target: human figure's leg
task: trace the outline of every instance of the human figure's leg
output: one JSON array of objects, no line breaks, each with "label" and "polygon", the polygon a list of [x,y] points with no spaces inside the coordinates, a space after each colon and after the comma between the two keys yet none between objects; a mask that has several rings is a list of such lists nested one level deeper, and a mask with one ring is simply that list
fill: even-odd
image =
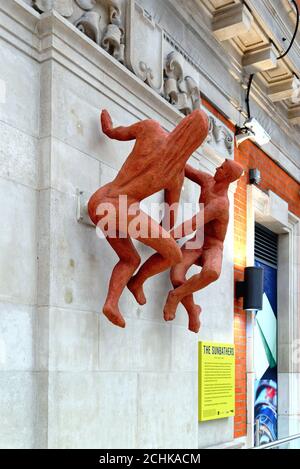
[{"label": "human figure's leg", "polygon": [[175,288],[183,284],[186,280],[186,274],[189,268],[196,263],[199,258],[201,254],[201,250],[194,250],[186,249],[185,245],[181,248],[182,256],[182,261],[174,266],[172,268],[170,272],[170,276],[172,284]]},{"label": "human figure's leg", "polygon": [[[172,267],[170,274],[171,281],[175,289],[176,288],[182,285],[186,282],[186,274],[189,268],[193,265],[198,261],[201,254],[201,250],[192,250],[186,249],[185,244],[182,249],[183,258],[182,262]],[[185,308],[187,312],[189,319],[189,330],[198,333],[200,326],[199,316],[201,312],[201,306],[194,304],[193,294],[189,294],[182,299],[181,302]],[[171,320],[175,317],[170,317],[165,314],[165,320]]]},{"label": "human figure's leg", "polygon": [[[124,289],[140,262],[140,258],[132,242],[131,237],[136,239],[158,251],[160,258],[160,268],[164,270],[180,261],[182,257],[180,248],[170,234],[163,229],[157,222],[140,210],[133,215],[124,216],[122,219],[122,237],[119,237],[120,231],[120,220],[118,214],[119,207],[114,205],[111,201],[103,200],[102,202],[105,206],[106,215],[98,219],[97,225],[104,233],[106,238],[117,254],[120,260],[113,270],[110,281],[108,294],[104,306],[103,311],[110,321],[121,327],[125,327],[125,322],[118,308],[118,301]],[[135,292],[136,298],[140,298],[140,304],[144,297],[142,289]],[[139,230],[133,230],[131,224],[135,219]],[[108,207],[108,202],[113,205]]]},{"label": "human figure's leg", "polygon": [[164,310],[164,315],[170,320],[174,318],[178,304],[184,297],[202,289],[218,279],[221,272],[222,260],[222,249],[213,247],[208,250],[204,250],[202,256],[202,262],[203,266],[201,272],[193,276],[177,288],[169,292],[166,304]]},{"label": "human figure's leg", "polygon": [[115,266],[111,275],[107,297],[103,308],[103,312],[108,319],[113,323],[121,327],[125,327],[125,322],[118,308],[118,303],[121,295],[129,280],[139,265],[141,259],[130,238],[131,237],[123,238],[113,238],[107,237],[106,239],[117,254],[120,260]]},{"label": "human figure's leg", "polygon": [[142,228],[151,227],[151,236],[150,233],[145,235],[136,237],[139,241],[157,251],[157,253],[150,257],[143,265],[135,276],[131,278],[131,279],[127,286],[134,296],[139,304],[145,304],[146,301],[143,290],[143,284],[146,279],[164,271],[182,260],[182,254],[180,248],[171,235],[167,232],[153,219],[143,212],[140,212],[139,218],[140,224],[140,229],[141,233],[146,233],[146,230]]}]

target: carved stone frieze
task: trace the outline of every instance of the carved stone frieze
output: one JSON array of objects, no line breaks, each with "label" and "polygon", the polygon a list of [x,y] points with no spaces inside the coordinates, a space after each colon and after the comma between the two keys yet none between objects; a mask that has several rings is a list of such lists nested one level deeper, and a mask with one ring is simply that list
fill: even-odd
[{"label": "carved stone frieze", "polygon": [[126,64],[134,73],[151,87],[160,93],[163,87],[163,30],[155,23],[153,19],[142,7],[137,4],[135,0],[128,0],[128,8],[126,34]]},{"label": "carved stone frieze", "polygon": [[291,99],[292,104],[296,104],[300,94],[300,83],[299,79],[295,76],[281,82],[277,80],[268,87],[268,96],[273,102],[277,102],[286,100]]},{"label": "carved stone frieze", "polygon": [[210,142],[212,138],[214,139],[217,144],[221,142],[223,140],[225,146],[229,153],[233,152],[234,143],[233,134],[227,129],[225,125],[222,124],[217,122],[216,118],[212,116],[209,116],[210,125],[208,142]]},{"label": "carved stone frieze", "polygon": [[100,45],[120,62],[124,62],[124,54],[125,44],[124,29],[126,0],[32,0],[32,4],[34,8],[41,12],[49,11],[53,9],[66,18],[83,33],[95,42]]},{"label": "carved stone frieze", "polygon": [[[42,13],[53,9],[63,16],[82,32],[103,48],[111,55],[128,67],[137,76],[161,95],[178,110],[186,115],[201,107],[200,78],[199,71],[196,64],[191,60],[186,52],[156,24],[151,16],[134,0],[31,0],[33,7]],[[210,127],[207,143],[225,157],[232,157],[234,140],[233,135],[221,122],[209,113]]]},{"label": "carved stone frieze", "polygon": [[[164,96],[172,105],[185,114],[190,114],[193,110],[201,108],[201,96],[199,82],[199,73],[195,65],[189,59],[183,50],[168,37],[165,35],[164,50],[165,54],[164,75]],[[219,119],[206,110],[210,121],[209,133],[206,142],[216,153],[224,158],[233,158],[234,142],[234,135]]]},{"label": "carved stone frieze", "polygon": [[296,106],[295,106],[291,108],[290,108],[288,113],[289,121],[294,125],[299,125],[300,127],[300,105]]},{"label": "carved stone frieze", "polygon": [[300,80],[296,77],[294,77],[292,84],[292,88],[293,90],[291,100],[293,104],[300,104]]},{"label": "carved stone frieze", "polygon": [[164,90],[166,99],[180,111],[187,115],[196,109],[200,109],[201,102],[200,91],[198,86],[194,78],[190,76],[184,76],[184,58],[178,51],[173,51],[167,55],[165,67],[165,75]]}]

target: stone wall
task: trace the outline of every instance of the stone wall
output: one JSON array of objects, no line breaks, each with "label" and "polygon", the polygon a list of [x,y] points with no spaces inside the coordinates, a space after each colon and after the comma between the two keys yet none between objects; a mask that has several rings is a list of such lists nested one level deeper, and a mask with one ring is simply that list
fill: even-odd
[{"label": "stone wall", "polygon": [[0,390],[1,423],[0,435],[1,447],[33,447],[37,445],[37,440],[46,427],[40,419],[37,397],[43,395],[46,376],[37,372],[34,335],[37,312],[37,287],[38,269],[37,250],[38,246],[37,231],[38,180],[40,93],[40,68],[38,63],[15,46],[1,38],[0,49],[0,77],[5,84],[5,98],[0,105],[0,132],[1,136],[0,153],[0,195],[2,216],[0,232],[0,354]]},{"label": "stone wall", "polygon": [[[116,124],[126,125],[142,119],[155,118],[169,131],[187,114],[201,105],[201,92],[206,98],[203,103],[210,117],[211,131],[206,143],[191,158],[190,163],[211,173],[224,158],[233,158],[233,132],[235,124],[242,125],[245,118],[243,56],[227,41],[221,45],[212,34],[209,15],[202,14],[202,6],[211,2],[152,0],[85,0],[6,0],[0,3],[0,193],[2,212],[0,238],[0,446],[6,448],[197,448],[229,442],[234,438],[233,418],[198,424],[197,344],[199,340],[232,342],[234,333],[233,274],[233,186],[230,191],[231,213],[224,253],[223,271],[218,281],[196,296],[203,309],[201,330],[198,335],[188,332],[185,312],[180,308],[173,324],[163,322],[162,309],[170,284],[167,272],[146,283],[147,306],[140,308],[126,290],[119,305],[128,325],[124,331],[112,326],[101,313],[111,271],[117,259],[110,247],[97,237],[95,227],[78,221],[77,214],[80,192],[86,197],[101,185],[113,179],[133,144],[111,141],[101,134],[99,123],[100,109],[108,108]],[[266,97],[269,85],[256,81],[253,90],[252,110],[273,137],[265,151],[299,181],[299,144],[296,131],[298,104],[292,102],[293,120],[286,102],[273,103]],[[272,21],[275,43],[283,35],[277,23],[287,12],[280,7],[274,22],[266,0],[261,1],[264,22]],[[197,201],[198,189],[186,180],[182,201]],[[236,436],[245,435],[245,402],[237,419]],[[299,64],[299,55],[294,49],[283,73],[292,73],[290,67]],[[242,368],[246,358],[245,334],[239,351]],[[142,204],[146,211],[151,201],[162,201],[162,194],[157,194]],[[242,377],[240,401],[245,401],[245,381]],[[151,251],[138,244],[143,260]],[[244,332],[245,319],[242,312],[243,319],[236,329]],[[264,36],[261,26],[254,31]]]},{"label": "stone wall", "polygon": [[[21,2],[9,1],[0,8],[5,28],[1,28],[0,59],[0,78],[6,86],[5,102],[0,105],[1,205],[4,212],[0,233],[0,306],[1,312],[0,331],[0,414],[1,418],[0,443],[3,448],[114,448],[196,448],[233,439],[233,420],[229,419],[197,425],[197,344],[199,339],[229,342],[233,341],[233,254],[232,215],[225,248],[223,271],[219,281],[196,297],[203,307],[202,328],[198,336],[187,331],[187,319],[181,308],[174,323],[164,323],[162,309],[170,285],[167,273],[146,284],[147,305],[141,309],[127,291],[122,297],[120,306],[127,323],[125,331],[112,326],[101,314],[109,277],[117,258],[110,247],[96,236],[95,228],[76,221],[78,190],[88,194],[114,177],[133,144],[110,141],[99,132],[99,113],[102,108],[109,109],[116,124],[126,125],[143,118],[157,118],[168,131],[183,117],[179,111],[56,13],[41,15]],[[194,155],[191,163],[211,172],[224,157],[234,157],[228,148],[225,128],[220,138],[213,135],[202,150]],[[183,199],[195,201],[197,189],[186,181]],[[151,252],[139,244],[143,259]],[[151,199],[162,200],[161,193]]]}]

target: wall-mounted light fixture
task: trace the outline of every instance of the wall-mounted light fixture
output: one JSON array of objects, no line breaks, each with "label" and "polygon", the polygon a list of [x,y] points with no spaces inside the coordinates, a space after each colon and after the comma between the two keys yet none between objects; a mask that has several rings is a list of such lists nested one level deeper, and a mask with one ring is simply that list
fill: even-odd
[{"label": "wall-mounted light fixture", "polygon": [[259,184],[261,180],[261,174],[259,170],[255,168],[249,170],[249,180],[250,184]]},{"label": "wall-mounted light fixture", "polygon": [[263,268],[259,267],[246,267],[244,275],[244,281],[236,281],[236,298],[240,298],[243,297],[243,309],[250,311],[262,310],[264,281],[263,280]]}]

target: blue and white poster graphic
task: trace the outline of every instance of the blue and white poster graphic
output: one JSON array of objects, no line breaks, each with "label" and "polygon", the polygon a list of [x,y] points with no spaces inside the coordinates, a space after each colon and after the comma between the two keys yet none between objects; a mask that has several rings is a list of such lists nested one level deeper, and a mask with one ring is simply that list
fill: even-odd
[{"label": "blue and white poster graphic", "polygon": [[255,393],[254,416],[255,423],[254,428],[254,438],[255,446],[259,446],[266,443],[277,440],[277,404],[278,400],[277,359],[277,271],[276,269],[256,260],[255,265],[264,268],[264,283],[263,306],[262,311],[257,311],[254,329],[254,370],[256,374],[255,387]]}]

